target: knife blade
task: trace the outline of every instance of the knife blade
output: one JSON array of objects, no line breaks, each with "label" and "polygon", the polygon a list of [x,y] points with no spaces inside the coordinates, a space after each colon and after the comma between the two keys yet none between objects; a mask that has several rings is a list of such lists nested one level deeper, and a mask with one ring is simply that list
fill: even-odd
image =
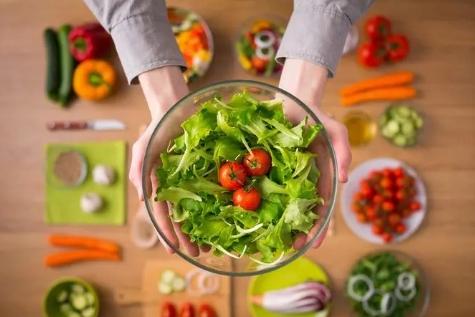
[{"label": "knife blade", "polygon": [[48,122],[47,125],[48,130],[52,131],[63,130],[80,130],[89,129],[101,131],[108,130],[123,130],[126,128],[125,124],[121,121],[114,119],[98,119],[100,120],[82,121],[56,121]]}]

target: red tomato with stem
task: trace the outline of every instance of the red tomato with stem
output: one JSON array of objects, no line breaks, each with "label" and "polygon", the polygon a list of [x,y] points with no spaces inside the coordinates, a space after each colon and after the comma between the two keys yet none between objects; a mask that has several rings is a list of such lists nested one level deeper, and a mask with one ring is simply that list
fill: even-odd
[{"label": "red tomato with stem", "polygon": [[266,175],[269,171],[271,167],[271,156],[265,150],[258,148],[250,150],[252,151],[244,156],[243,163],[249,175],[255,176],[259,176]]},{"label": "red tomato with stem", "polygon": [[229,190],[235,190],[240,188],[244,186],[247,178],[247,173],[244,166],[242,164],[235,162],[227,162],[222,164],[219,170],[219,176],[218,174],[219,183],[225,188]]},{"label": "red tomato with stem", "polygon": [[217,315],[214,309],[210,305],[206,304],[203,304],[199,307],[198,312],[198,317],[216,317]]},{"label": "red tomato with stem", "polygon": [[384,61],[386,57],[386,50],[383,44],[372,42],[362,44],[358,50],[358,60],[360,64],[366,67],[373,68],[379,67]]},{"label": "red tomato with stem", "polygon": [[180,313],[180,317],[193,317],[195,316],[195,312],[194,308],[192,304],[188,302],[185,302],[181,308]]},{"label": "red tomato with stem", "polygon": [[261,199],[261,195],[260,194],[256,189],[252,187],[253,188],[241,188],[237,190],[233,193],[233,201],[234,205],[238,206],[244,209],[253,211],[257,209],[259,207]]},{"label": "red tomato with stem", "polygon": [[397,62],[402,60],[406,58],[409,53],[410,49],[409,42],[407,38],[403,35],[397,34],[389,35],[386,40],[387,54],[388,59],[393,62]]},{"label": "red tomato with stem", "polygon": [[370,18],[366,20],[365,26],[365,30],[368,36],[372,40],[384,40],[387,36],[391,34],[391,23],[389,19],[381,15],[377,15]]},{"label": "red tomato with stem", "polygon": [[177,315],[177,311],[175,305],[170,302],[165,302],[162,304],[161,311],[161,317],[176,317]]}]

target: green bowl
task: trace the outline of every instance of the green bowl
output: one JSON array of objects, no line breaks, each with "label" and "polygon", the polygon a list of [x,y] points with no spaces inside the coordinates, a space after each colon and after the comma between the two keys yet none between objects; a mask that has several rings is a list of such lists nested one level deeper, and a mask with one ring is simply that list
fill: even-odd
[{"label": "green bowl", "polygon": [[64,277],[55,281],[49,288],[45,296],[43,303],[43,317],[67,317],[68,315],[60,311],[60,304],[57,299],[61,292],[65,290],[69,293],[73,284],[77,284],[83,286],[86,291],[93,295],[94,301],[94,305],[90,306],[95,309],[95,313],[90,317],[97,317],[99,314],[99,299],[96,291],[91,284],[79,278],[75,277]]}]

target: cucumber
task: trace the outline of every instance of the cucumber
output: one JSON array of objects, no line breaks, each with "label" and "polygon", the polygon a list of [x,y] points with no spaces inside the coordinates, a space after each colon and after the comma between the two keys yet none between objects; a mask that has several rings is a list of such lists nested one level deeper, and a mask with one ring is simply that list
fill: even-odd
[{"label": "cucumber", "polygon": [[58,94],[61,81],[60,78],[60,60],[59,47],[57,34],[52,28],[48,28],[44,30],[44,39],[46,50],[47,61],[46,72],[46,93],[48,98],[53,101],[58,101]]},{"label": "cucumber", "polygon": [[78,284],[73,284],[71,287],[71,291],[74,293],[79,294],[83,294],[85,291],[84,287],[82,285]]},{"label": "cucumber", "polygon": [[81,313],[82,317],[93,317],[96,311],[95,308],[91,307],[84,309]]},{"label": "cucumber", "polygon": [[71,305],[72,304],[66,303],[64,303],[59,306],[59,311],[63,313],[64,314],[68,313],[72,311],[73,311],[73,309]]},{"label": "cucumber", "polygon": [[405,105],[393,105],[388,107],[380,118],[379,123],[380,130],[383,136],[397,146],[404,147],[415,145],[417,141],[417,134],[423,125],[423,121],[420,115],[412,107]]},{"label": "cucumber", "polygon": [[95,304],[95,299],[93,295],[94,294],[87,292],[89,293],[85,293],[84,296],[85,296],[89,306],[90,304],[91,306]]},{"label": "cucumber", "polygon": [[68,295],[67,291],[63,290],[57,295],[57,297],[56,298],[58,303],[62,303],[66,301],[68,297]]},{"label": "cucumber", "polygon": [[68,317],[81,317],[81,316],[78,312],[72,311],[68,313],[65,315]]},{"label": "cucumber", "polygon": [[59,52],[61,67],[61,82],[58,91],[58,100],[63,107],[65,107],[71,99],[73,94],[72,89],[72,79],[75,63],[69,49],[69,43],[68,36],[71,29],[71,25],[62,25],[58,30],[57,36],[59,45]]},{"label": "cucumber", "polygon": [[71,303],[73,307],[77,310],[82,310],[87,307],[88,303],[86,297],[83,295],[81,295],[75,294],[71,296]]}]

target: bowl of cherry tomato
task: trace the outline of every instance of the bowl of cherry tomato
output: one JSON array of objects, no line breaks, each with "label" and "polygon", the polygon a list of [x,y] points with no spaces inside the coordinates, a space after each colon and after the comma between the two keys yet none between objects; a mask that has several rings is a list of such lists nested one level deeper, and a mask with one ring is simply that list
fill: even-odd
[{"label": "bowl of cherry tomato", "polygon": [[351,172],[348,183],[344,186],[341,199],[342,211],[345,221],[350,228],[356,235],[365,240],[376,244],[396,242],[400,242],[408,238],[419,228],[426,213],[427,202],[424,184],[413,168],[404,163],[394,159],[386,158],[380,158],[368,161],[360,165]]},{"label": "bowl of cherry tomato", "polygon": [[254,18],[250,20],[245,24],[240,33],[236,42],[235,48],[238,61],[243,69],[255,75],[268,77],[274,74],[279,73],[282,68],[275,60],[276,55],[283,35],[285,30],[284,23],[281,19],[274,17],[272,18],[269,17],[265,18]]}]

